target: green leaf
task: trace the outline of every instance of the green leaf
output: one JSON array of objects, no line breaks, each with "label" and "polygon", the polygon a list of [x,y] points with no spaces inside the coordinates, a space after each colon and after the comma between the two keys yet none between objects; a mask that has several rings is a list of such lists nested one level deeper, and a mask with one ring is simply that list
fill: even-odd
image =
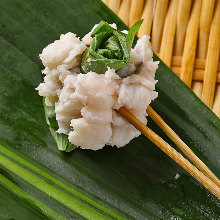
[{"label": "green leaf", "polygon": [[[87,0],[78,1],[74,0],[56,0],[52,1],[40,0],[20,0],[8,1],[0,0],[0,81],[0,145],[0,219],[56,219],[60,218],[73,219],[166,219],[189,219],[196,220],[219,219],[220,213],[220,202],[170,159],[145,137],[141,136],[131,141],[126,147],[118,149],[107,146],[103,149],[95,152],[78,148],[70,153],[59,152],[46,122],[41,98],[35,89],[42,80],[41,70],[43,68],[38,56],[44,47],[58,38],[61,33],[72,32],[82,37],[97,23],[103,20],[109,23],[116,23],[120,31],[127,28],[101,1]],[[153,102],[152,106],[156,111],[217,176],[220,177],[220,165],[219,161],[220,149],[220,121],[178,78],[166,65],[161,62],[156,75],[158,82],[156,89],[159,93],[159,97]],[[148,118],[148,126],[173,146],[176,147],[155,124]],[[159,60],[155,55],[154,59]]]},{"label": "green leaf", "polygon": [[129,50],[129,52],[132,46],[133,41],[136,33],[139,29],[142,23],[143,23],[143,19],[141,20],[140,20],[133,25],[129,31],[126,37],[128,45]]},{"label": "green leaf", "polygon": [[45,103],[45,99],[43,99],[43,102],[45,114],[45,118],[48,125],[51,133],[55,140],[58,148],[61,151],[70,152],[76,148],[78,146],[76,146],[72,144],[68,141],[68,136],[64,134],[61,134],[56,132],[58,129],[58,124],[56,120],[55,106],[47,106]]},{"label": "green leaf", "polygon": [[118,30],[116,30],[107,23],[105,21],[101,21],[93,31],[91,35],[93,39],[90,46],[85,53],[82,61],[81,68],[84,73],[91,71],[95,72],[99,74],[104,74],[108,67],[118,70],[120,69],[128,63],[130,59],[130,52],[133,41],[136,33],[144,20],[140,20],[132,26],[128,34],[127,35]]}]

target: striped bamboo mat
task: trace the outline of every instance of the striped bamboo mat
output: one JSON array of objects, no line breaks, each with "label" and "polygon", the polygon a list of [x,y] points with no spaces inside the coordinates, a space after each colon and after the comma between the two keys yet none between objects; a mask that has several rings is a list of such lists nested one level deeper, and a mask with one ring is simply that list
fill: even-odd
[{"label": "striped bamboo mat", "polygon": [[220,64],[219,60],[220,46],[220,0],[102,0],[110,8],[130,27],[137,21],[142,18],[144,21],[138,33],[139,38],[145,34],[151,35],[152,49],[196,94],[219,118],[220,116]]}]

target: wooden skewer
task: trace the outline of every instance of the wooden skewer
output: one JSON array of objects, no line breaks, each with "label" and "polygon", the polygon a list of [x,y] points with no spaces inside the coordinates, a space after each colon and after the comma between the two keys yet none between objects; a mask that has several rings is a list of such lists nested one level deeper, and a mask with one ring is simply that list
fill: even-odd
[{"label": "wooden skewer", "polygon": [[148,106],[147,111],[148,114],[154,121],[165,133],[182,151],[197,167],[201,172],[202,172],[219,187],[220,187],[220,182],[219,180],[205,164],[197,157],[194,153],[180,138],[164,121],[152,108],[151,106]]},{"label": "wooden skewer", "polygon": [[186,159],[159,136],[150,129],[130,112],[124,107],[122,107],[117,110],[117,112],[136,128],[150,140],[165,153],[177,163],[190,174],[205,187],[214,195],[219,199],[220,199],[220,188],[213,182],[200,171]]}]

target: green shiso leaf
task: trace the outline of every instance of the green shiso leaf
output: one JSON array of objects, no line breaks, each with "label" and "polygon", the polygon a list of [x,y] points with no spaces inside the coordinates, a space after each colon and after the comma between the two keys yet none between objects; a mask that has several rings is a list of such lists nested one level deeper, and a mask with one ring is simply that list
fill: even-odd
[{"label": "green shiso leaf", "polygon": [[126,37],[127,42],[128,46],[128,47],[129,52],[131,48],[133,43],[136,32],[138,31],[140,27],[143,22],[143,18],[142,20],[140,20],[133,25],[129,31]]},{"label": "green shiso leaf", "polygon": [[116,30],[107,23],[105,21],[101,21],[91,34],[93,38],[90,46],[85,53],[82,61],[81,68],[83,73],[88,73],[90,70],[99,74],[104,74],[108,67],[118,70],[125,66],[129,62],[130,58],[130,52],[133,42],[136,33],[144,20],[140,20],[133,25],[127,35],[118,30]]},{"label": "green shiso leaf", "polygon": [[49,127],[50,131],[56,142],[58,149],[61,151],[69,152],[75,149],[77,146],[74,145],[69,142],[68,137],[66,134],[61,134],[56,132],[58,128],[58,124],[56,120],[56,115],[54,106],[46,106],[45,101],[45,99],[43,99],[43,103],[45,112],[45,115],[46,121]]}]

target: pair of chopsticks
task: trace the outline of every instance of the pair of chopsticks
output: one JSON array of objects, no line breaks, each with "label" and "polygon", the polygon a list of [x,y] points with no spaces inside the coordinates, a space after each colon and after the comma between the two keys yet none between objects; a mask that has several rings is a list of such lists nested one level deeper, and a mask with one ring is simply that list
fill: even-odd
[{"label": "pair of chopsticks", "polygon": [[163,120],[152,108],[150,105],[147,110],[148,114],[154,121],[166,134],[182,151],[194,164],[192,164],[165,141],[159,136],[133,115],[126,107],[122,107],[115,111],[118,113],[130,123],[150,140],[165,153],[177,163],[190,174],[214,195],[220,200],[220,181],[215,175],[194,153],[180,138]]}]

